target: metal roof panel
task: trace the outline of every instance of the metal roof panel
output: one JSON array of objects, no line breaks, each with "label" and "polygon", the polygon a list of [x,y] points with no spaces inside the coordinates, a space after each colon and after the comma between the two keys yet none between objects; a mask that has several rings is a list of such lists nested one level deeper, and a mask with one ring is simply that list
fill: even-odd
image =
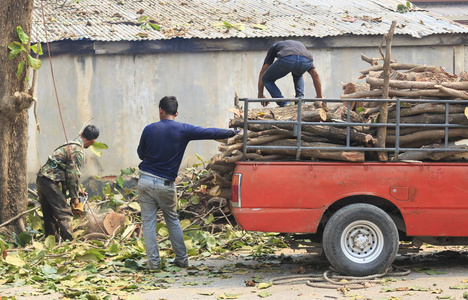
[{"label": "metal roof panel", "polygon": [[[193,38],[208,39],[283,37],[314,37],[318,38],[353,34],[358,35],[381,35],[388,32],[392,21],[397,21],[396,35],[408,35],[418,38],[435,34],[458,33],[468,33],[468,28],[452,21],[438,17],[418,8],[405,13],[399,13],[396,7],[406,1],[388,0],[204,0],[168,0],[164,1],[134,0],[117,1],[113,0],[60,1],[52,0],[36,0],[33,15],[32,41],[45,41],[45,32],[42,17],[41,1],[43,5],[47,31],[49,41],[69,40],[118,41],[163,40],[179,37],[189,39]],[[145,29],[141,20],[144,16],[159,26],[161,30]]]}]

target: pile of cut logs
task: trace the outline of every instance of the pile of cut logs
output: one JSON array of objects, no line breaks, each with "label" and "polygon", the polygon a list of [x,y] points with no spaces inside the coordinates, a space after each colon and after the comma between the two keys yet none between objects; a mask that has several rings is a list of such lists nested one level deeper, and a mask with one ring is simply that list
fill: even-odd
[{"label": "pile of cut logs", "polygon": [[[458,75],[450,74],[439,67],[391,62],[390,66],[389,97],[404,99],[468,99],[468,72],[463,72]],[[220,154],[213,157],[207,167],[211,169],[212,177],[208,187],[211,197],[230,198],[230,182],[236,162],[242,160],[242,150],[243,132],[223,142],[219,148]],[[249,124],[248,129],[248,145],[277,146],[295,146],[298,142],[293,133],[293,124]],[[371,63],[371,67],[360,72],[366,79],[366,83],[349,83],[344,86],[344,94],[340,97],[345,99],[368,98],[372,99],[381,98],[383,82],[383,65],[379,65],[377,59],[370,59],[363,55],[362,59]],[[326,125],[302,125],[301,139],[303,147],[341,147],[345,145],[346,137],[346,128]],[[437,124],[445,124],[445,105],[428,103],[406,103],[401,109],[400,123]],[[400,147],[413,148],[427,147],[434,148],[443,147],[444,130],[440,128],[414,127],[401,128],[399,141]],[[318,102],[308,105],[304,104],[302,108],[302,120],[306,122],[342,122],[348,118],[346,99],[342,104],[332,107]],[[370,161],[379,159],[375,152],[361,151],[302,150],[300,160],[327,160],[357,162]],[[398,160],[429,160],[462,161],[468,159],[468,149],[467,152],[408,151],[398,154]],[[378,122],[380,102],[365,102],[353,101],[351,105],[350,117],[352,122],[361,123],[373,123]],[[249,120],[296,120],[297,106],[286,107],[251,109],[248,113]],[[247,160],[259,161],[296,160],[296,150],[275,149],[250,150],[246,155]],[[376,127],[362,126],[353,126],[351,130],[351,147],[376,147]],[[450,124],[468,124],[466,105],[450,104],[449,119]],[[454,128],[449,130],[449,147],[467,149],[466,143],[460,141],[468,137],[468,128]],[[228,125],[232,128],[243,128],[243,112],[234,110],[235,116]],[[386,147],[394,147],[396,138],[394,128],[387,128]],[[387,123],[395,123],[395,105],[389,105]]]}]

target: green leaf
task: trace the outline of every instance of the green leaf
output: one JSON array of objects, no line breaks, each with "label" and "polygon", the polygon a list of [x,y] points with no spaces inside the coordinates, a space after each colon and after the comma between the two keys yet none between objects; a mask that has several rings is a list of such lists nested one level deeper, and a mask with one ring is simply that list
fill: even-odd
[{"label": "green leaf", "polygon": [[23,267],[26,263],[24,260],[17,255],[7,255],[5,259],[5,262],[12,265],[19,267]]},{"label": "green leaf", "polygon": [[28,60],[29,63],[32,68],[36,70],[39,70],[41,66],[41,61],[38,59],[33,58],[32,56],[28,54],[27,56]]},{"label": "green leaf", "polygon": [[113,244],[108,248],[108,252],[117,254],[118,253],[121,251],[119,244],[115,243]]},{"label": "green leaf", "polygon": [[253,28],[256,29],[264,30],[267,29],[267,26],[260,24],[257,24],[253,25]]},{"label": "green leaf", "polygon": [[272,296],[272,293],[271,293],[267,291],[261,291],[257,293],[258,296],[262,298],[266,298],[267,297]]},{"label": "green leaf", "polygon": [[124,180],[123,179],[120,175],[117,179],[117,183],[119,186],[120,187],[123,189]]},{"label": "green leaf", "polygon": [[107,184],[103,187],[102,191],[104,195],[104,196],[109,197],[112,195],[112,190],[109,184],[110,183],[105,183]]},{"label": "green leaf", "polygon": [[406,13],[408,10],[406,6],[402,4],[398,4],[397,8],[398,12],[402,13]]},{"label": "green leaf", "polygon": [[24,68],[24,61],[22,61],[18,64],[18,68],[16,73],[16,77],[19,79],[21,76],[22,72]]},{"label": "green leaf", "polygon": [[94,142],[93,147],[97,149],[108,149],[108,145],[104,143],[98,142]]},{"label": "green leaf", "polygon": [[43,51],[42,47],[40,43],[36,43],[36,44],[31,46],[30,49],[35,53],[41,55],[43,55]]},{"label": "green leaf", "polygon": [[261,289],[265,289],[271,286],[273,284],[269,283],[261,282],[263,283],[258,284],[258,287],[256,288]]},{"label": "green leaf", "polygon": [[132,167],[128,168],[119,170],[121,171],[121,175],[130,175],[134,173],[135,172],[135,168],[131,168]]},{"label": "green leaf", "polygon": [[210,236],[206,238],[207,248],[210,250],[215,248],[216,246],[216,241],[215,237],[211,236]]},{"label": "green leaf", "polygon": [[134,270],[144,269],[143,268],[143,267],[140,263],[135,260],[131,259],[126,259],[125,262],[124,266],[127,268]]},{"label": "green leaf", "polygon": [[148,24],[150,25],[152,29],[159,31],[160,31],[160,26],[154,23],[149,22]]},{"label": "green leaf", "polygon": [[44,243],[46,247],[49,251],[56,247],[56,244],[55,237],[51,235],[50,235],[45,239]]},{"label": "green leaf", "polygon": [[188,227],[189,225],[190,227],[191,221],[187,219],[184,219],[180,221],[181,228],[184,229]]},{"label": "green leaf", "polygon": [[141,210],[141,208],[138,202],[130,202],[128,206],[134,210],[140,212]]},{"label": "green leaf", "polygon": [[164,237],[165,237],[169,235],[169,231],[168,231],[167,227],[162,227],[157,231],[158,233],[158,234]]},{"label": "green leaf", "polygon": [[192,195],[190,199],[191,203],[196,205],[197,204],[201,203],[200,202],[199,196],[197,195]]},{"label": "green leaf", "polygon": [[210,213],[207,219],[204,220],[205,224],[206,225],[211,224],[214,220],[214,215]]},{"label": "green leaf", "polygon": [[9,59],[12,60],[17,57],[17,56],[20,52],[25,51],[26,53],[26,50],[24,46],[18,42],[14,41],[16,42],[11,42],[8,46],[9,50],[10,48]]},{"label": "green leaf", "polygon": [[108,146],[104,143],[95,142],[91,147],[88,148],[93,152],[93,153],[99,157],[102,155],[102,151],[99,149],[108,149]]},{"label": "green leaf", "polygon": [[240,294],[232,294],[224,293],[220,295],[219,295],[217,299],[237,299],[242,295]]},{"label": "green leaf", "polygon": [[95,274],[98,272],[96,266],[90,263],[91,264],[89,264],[82,270]]},{"label": "green leaf", "polygon": [[57,274],[55,273],[57,273],[57,269],[49,265],[45,264],[42,268],[41,272],[45,275]]},{"label": "green leaf", "polygon": [[27,34],[25,34],[21,26],[17,26],[17,33],[20,40],[23,44],[27,44],[29,40],[29,38]]},{"label": "green leaf", "polygon": [[138,22],[145,22],[148,18],[148,16],[141,16],[138,20]]}]

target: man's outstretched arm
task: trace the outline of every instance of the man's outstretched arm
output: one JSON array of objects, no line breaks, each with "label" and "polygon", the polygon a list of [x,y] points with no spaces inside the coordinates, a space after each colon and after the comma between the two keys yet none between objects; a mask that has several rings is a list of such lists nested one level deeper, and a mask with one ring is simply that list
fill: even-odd
[{"label": "man's outstretched arm", "polygon": [[316,98],[323,98],[322,93],[322,87],[320,78],[318,73],[316,70],[316,68],[312,68],[314,69],[309,70],[309,74],[311,75],[316,93],[317,94]]}]

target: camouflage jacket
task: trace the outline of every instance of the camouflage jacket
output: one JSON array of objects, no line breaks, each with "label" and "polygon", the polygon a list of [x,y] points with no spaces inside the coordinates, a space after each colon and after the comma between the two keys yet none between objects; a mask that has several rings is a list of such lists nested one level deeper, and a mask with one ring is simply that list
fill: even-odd
[{"label": "camouflage jacket", "polygon": [[67,189],[69,194],[68,196],[73,199],[78,197],[79,187],[80,169],[84,161],[84,155],[83,140],[79,137],[69,142],[69,147],[67,143],[66,143],[57,148],[49,157],[45,165],[41,167],[37,175],[45,177],[57,182],[61,182],[64,193]]}]

